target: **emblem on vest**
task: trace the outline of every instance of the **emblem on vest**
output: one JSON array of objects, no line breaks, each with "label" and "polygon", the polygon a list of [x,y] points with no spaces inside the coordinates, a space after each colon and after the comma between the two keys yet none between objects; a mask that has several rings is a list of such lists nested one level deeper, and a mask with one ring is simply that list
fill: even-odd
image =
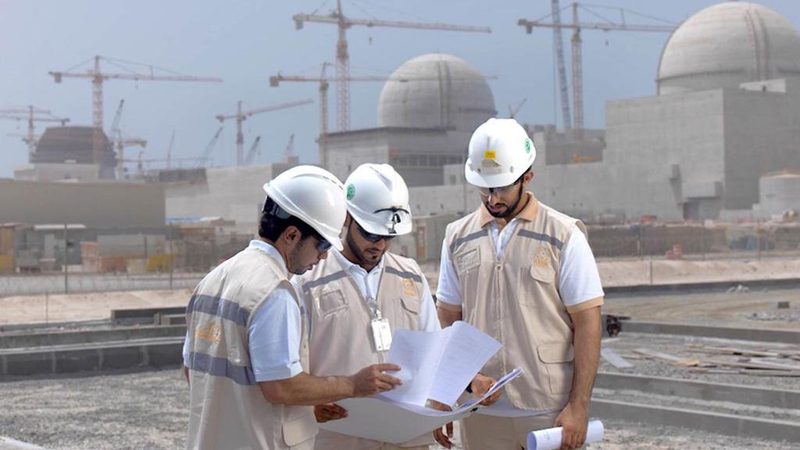
[{"label": "emblem on vest", "polygon": [[402,283],[403,285],[403,293],[405,296],[409,296],[413,297],[417,296],[417,291],[415,286],[413,280],[409,279],[403,279]]},{"label": "emblem on vest", "polygon": [[211,324],[210,326],[198,328],[195,333],[195,338],[215,343],[219,343],[221,339],[222,331],[220,326],[215,324]]},{"label": "emblem on vest", "polygon": [[541,268],[548,267],[550,264],[550,257],[548,249],[543,245],[539,245],[535,253],[534,258],[534,266]]}]

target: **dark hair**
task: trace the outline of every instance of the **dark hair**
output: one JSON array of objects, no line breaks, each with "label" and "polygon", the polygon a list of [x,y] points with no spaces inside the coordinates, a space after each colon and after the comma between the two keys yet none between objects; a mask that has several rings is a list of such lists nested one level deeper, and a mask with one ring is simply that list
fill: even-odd
[{"label": "dark hair", "polygon": [[309,225],[298,218],[290,214],[271,199],[267,198],[261,212],[259,224],[258,235],[262,238],[275,242],[284,231],[290,226],[294,226],[300,231],[302,239],[312,236],[321,241],[325,239],[320,234]]}]

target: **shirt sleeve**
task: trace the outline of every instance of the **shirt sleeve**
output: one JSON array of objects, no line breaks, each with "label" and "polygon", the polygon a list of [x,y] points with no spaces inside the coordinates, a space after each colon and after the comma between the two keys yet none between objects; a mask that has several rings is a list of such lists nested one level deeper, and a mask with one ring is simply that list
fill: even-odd
[{"label": "shirt sleeve", "polygon": [[420,331],[439,331],[441,327],[438,317],[435,304],[432,297],[427,279],[423,276],[422,278],[423,290],[422,304],[420,306]]},{"label": "shirt sleeve", "polygon": [[187,328],[187,333],[184,340],[182,348],[183,365],[186,367],[189,367],[189,362],[188,364],[189,356],[188,344],[189,338],[188,334],[188,330]]},{"label": "shirt sleeve", "polygon": [[575,312],[595,306],[599,306],[603,304],[602,298],[604,294],[596,262],[585,235],[577,226],[573,226],[570,236],[562,252],[559,280],[559,289],[562,301],[569,312]]},{"label": "shirt sleeve", "polygon": [[439,277],[437,292],[437,301],[445,303],[449,305],[460,307],[462,303],[462,296],[455,268],[449,254],[446,240],[443,240],[441,255]]},{"label": "shirt sleeve", "polygon": [[285,288],[278,288],[265,300],[265,304],[256,311],[248,329],[250,358],[256,381],[271,381],[291,378],[302,372],[299,353],[301,337],[301,311],[295,301],[291,292]]}]

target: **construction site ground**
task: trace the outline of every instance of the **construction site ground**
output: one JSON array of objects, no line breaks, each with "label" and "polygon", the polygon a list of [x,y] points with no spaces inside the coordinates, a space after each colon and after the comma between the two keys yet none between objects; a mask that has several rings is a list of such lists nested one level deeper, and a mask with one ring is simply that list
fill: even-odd
[{"label": "construction site ground", "polygon": [[[67,377],[56,379],[19,381],[0,383],[0,398],[9,408],[0,408],[0,434],[49,448],[77,449],[102,448],[137,448],[160,449],[185,448],[188,394],[186,385],[178,369],[146,372],[83,377]],[[680,448],[696,450],[759,449],[787,450],[796,448],[796,443],[792,444],[729,436],[674,427],[653,426],[621,421],[605,421],[606,432],[604,442],[589,447],[608,450],[637,449],[663,450]]]},{"label": "construction site ground", "polygon": [[[37,378],[0,382],[0,435],[50,448],[178,448],[184,446],[187,421],[187,389],[178,369],[123,373],[108,373]],[[728,291],[657,294],[612,294],[607,298],[604,313],[630,316],[634,320],[800,331],[800,288],[749,288],[743,283]],[[601,360],[600,372],[635,374],[792,390],[798,390],[798,378],[731,373],[716,373],[695,364],[681,365],[645,355],[639,351],[649,350],[673,356],[682,361],[721,357],[715,349],[724,348],[781,349],[798,350],[798,344],[762,343],[684,336],[625,332],[624,323],[621,335],[603,339],[604,348],[612,349],[632,364],[633,368],[619,369]],[[171,291],[138,291],[0,298],[0,327],[27,323],[64,322],[108,319],[111,309],[185,306],[190,295],[190,289]],[[601,449],[750,449],[797,449],[797,443],[705,432],[687,428],[639,424],[631,421],[605,420],[606,434],[604,441],[590,447]],[[630,391],[597,388],[595,398],[687,408],[699,407],[696,400]],[[800,411],[724,402],[705,402],[702,409],[722,413],[732,413],[743,408],[749,416],[800,423]],[[785,273],[784,278],[797,277],[800,273]],[[737,274],[726,274],[735,279]]]}]

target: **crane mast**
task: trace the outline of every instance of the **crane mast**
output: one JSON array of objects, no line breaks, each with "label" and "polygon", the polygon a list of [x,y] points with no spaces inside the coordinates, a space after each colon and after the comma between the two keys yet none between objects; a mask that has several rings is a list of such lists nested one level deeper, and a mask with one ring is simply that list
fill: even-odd
[{"label": "crane mast", "polygon": [[[222,78],[185,75],[172,73],[168,75],[157,75],[153,66],[113,59],[97,55],[93,59],[92,68],[83,72],[74,70],[74,67],[64,71],[50,71],[49,73],[56,83],[61,83],[64,78],[78,78],[89,79],[92,84],[92,106],[93,128],[92,151],[94,164],[101,164],[103,157],[102,139],[103,127],[103,85],[106,80],[151,81],[211,82],[221,82]],[[101,67],[101,61],[125,68],[128,72],[118,73],[103,71]],[[123,66],[123,64],[145,66],[149,68],[149,73],[141,73]],[[89,61],[85,61],[76,67],[83,65]]]},{"label": "crane mast", "polygon": [[[540,19],[536,20],[519,19],[518,25],[524,27],[527,34],[531,34],[534,28],[549,28],[553,30],[554,41],[554,50],[556,54],[558,70],[561,106],[565,129],[574,128],[581,131],[584,127],[583,74],[582,63],[582,45],[581,30],[619,31],[640,32],[672,32],[676,25],[627,24],[623,18],[618,22],[611,21],[601,22],[580,22],[578,10],[582,6],[576,2],[572,2],[572,23],[562,23],[560,16],[561,8],[559,8],[558,0],[551,0],[551,10],[552,22],[545,22]],[[561,29],[573,29],[573,34],[571,39],[573,107],[572,116],[574,120],[570,120],[570,110],[568,94],[566,83],[566,71],[560,33]]]},{"label": "crane mast", "polygon": [[341,0],[337,0],[336,10],[328,15],[298,14],[292,16],[297,29],[302,29],[305,22],[332,24],[337,25],[338,29],[336,48],[336,65],[337,97],[337,119],[339,131],[347,131],[350,126],[350,90],[349,86],[350,76],[349,54],[346,31],[353,26],[381,27],[464,32],[472,32],[491,33],[491,28],[478,26],[466,26],[435,23],[424,23],[400,21],[393,21],[374,19],[356,19],[344,16]]}]

